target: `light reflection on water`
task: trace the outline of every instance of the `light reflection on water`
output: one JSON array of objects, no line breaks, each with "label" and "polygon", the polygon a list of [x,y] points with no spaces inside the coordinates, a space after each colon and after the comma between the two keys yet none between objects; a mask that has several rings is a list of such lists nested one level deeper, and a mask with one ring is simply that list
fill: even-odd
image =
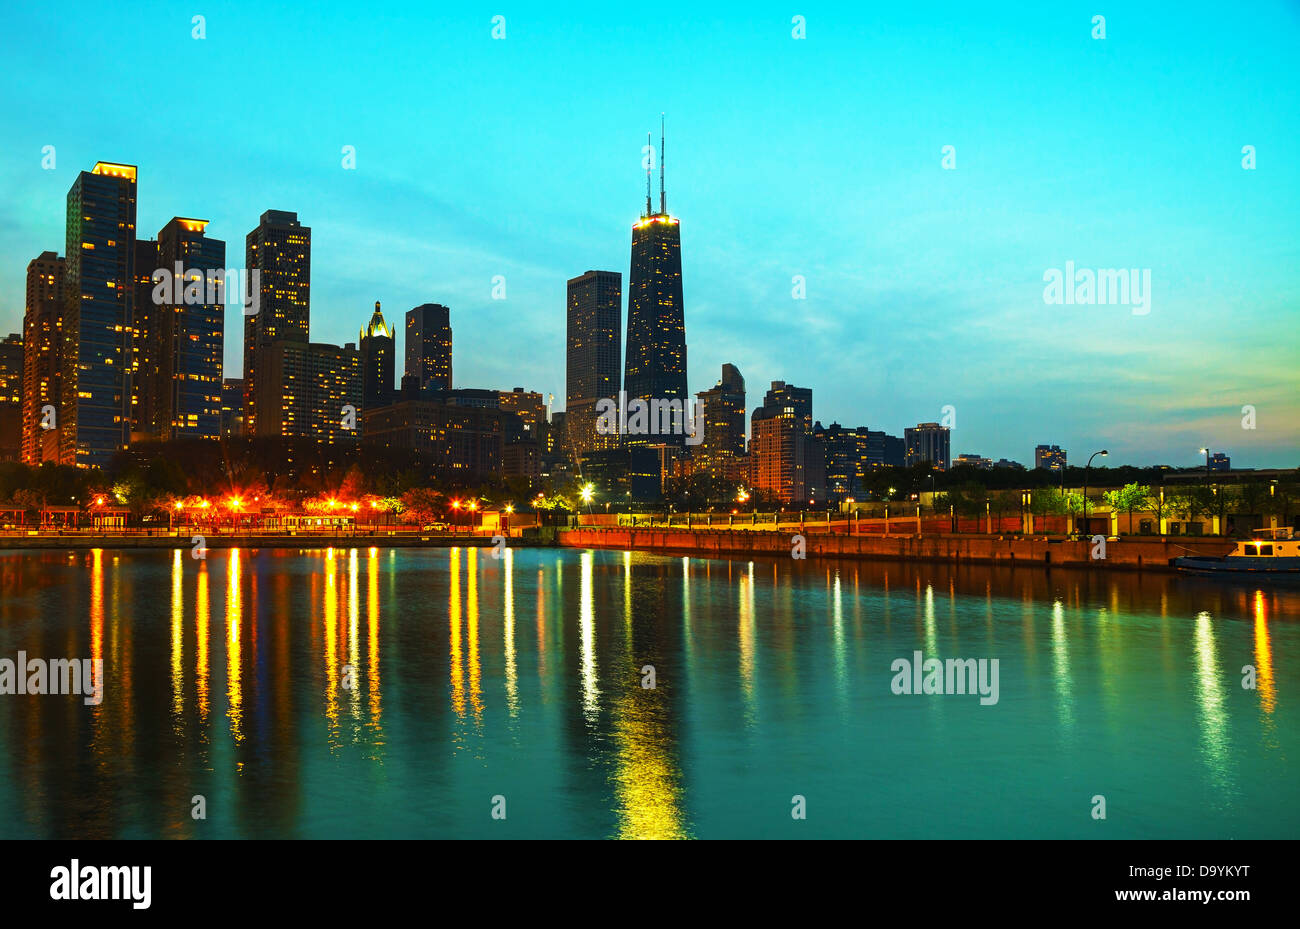
[{"label": "light reflection on water", "polygon": [[[435,549],[332,549],[303,551],[210,550],[204,560],[179,551],[0,554],[0,657],[102,657],[106,680],[103,704],[89,707],[73,696],[0,695],[0,833],[9,836],[559,836],[647,838],[774,836],[1294,837],[1300,817],[1294,784],[1300,600],[1295,592],[1233,588],[1168,576],[853,562],[713,560],[606,551]],[[1002,698],[989,708],[966,696],[894,696],[888,687],[894,658],[999,658]],[[1108,820],[1091,820],[1091,796],[1108,795]],[[808,797],[808,820],[789,817],[794,794]],[[494,795],[507,797],[507,819],[489,816]],[[192,799],[206,798],[207,820],[191,819]],[[1240,686],[1252,667],[1255,689]]]}]

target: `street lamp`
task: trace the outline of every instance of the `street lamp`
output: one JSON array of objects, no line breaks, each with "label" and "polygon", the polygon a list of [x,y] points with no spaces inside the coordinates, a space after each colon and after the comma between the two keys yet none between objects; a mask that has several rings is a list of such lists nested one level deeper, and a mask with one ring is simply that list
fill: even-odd
[{"label": "street lamp", "polygon": [[1206,469],[1207,487],[1209,483],[1211,466],[1210,463],[1210,449],[1207,447],[1199,449],[1200,453],[1204,454],[1206,459]]},{"label": "street lamp", "polygon": [[1087,530],[1087,521],[1088,517],[1087,512],[1088,496],[1087,491],[1088,471],[1093,460],[1098,454],[1104,457],[1108,456],[1108,450],[1101,450],[1092,454],[1089,458],[1085,468],[1083,490],[1083,516],[1085,533]]}]

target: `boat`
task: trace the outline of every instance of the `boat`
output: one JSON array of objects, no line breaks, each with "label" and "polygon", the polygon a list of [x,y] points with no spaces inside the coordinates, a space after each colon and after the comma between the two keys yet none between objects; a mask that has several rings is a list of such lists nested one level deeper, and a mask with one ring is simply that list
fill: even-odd
[{"label": "boat", "polygon": [[1254,530],[1252,538],[1236,542],[1234,551],[1222,556],[1184,556],[1173,559],[1172,564],[1179,572],[1201,576],[1210,576],[1227,580],[1235,579],[1258,581],[1300,582],[1300,539],[1290,527]]}]

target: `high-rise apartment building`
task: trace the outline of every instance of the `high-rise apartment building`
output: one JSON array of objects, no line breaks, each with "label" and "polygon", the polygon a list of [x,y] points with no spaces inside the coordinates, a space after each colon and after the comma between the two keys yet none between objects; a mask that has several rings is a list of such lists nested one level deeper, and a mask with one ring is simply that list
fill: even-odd
[{"label": "high-rise apartment building", "polygon": [[145,396],[144,413],[136,419],[148,434],[164,441],[179,438],[219,438],[222,406],[226,242],[206,236],[207,220],[175,217],[158,233],[157,264],[148,323],[136,337],[148,362],[136,373],[143,386],[136,396]]},{"label": "high-rise apartment building", "polygon": [[253,303],[245,307],[244,336],[245,423],[248,433],[273,434],[279,430],[263,431],[257,423],[259,411],[255,402],[259,395],[277,397],[275,386],[263,393],[258,371],[259,351],[269,351],[276,341],[309,344],[311,259],[311,228],[301,225],[295,212],[268,210],[261,215],[258,226],[246,235],[246,266],[251,279],[256,272],[257,287]]},{"label": "high-rise apartment building", "polygon": [[1067,465],[1067,452],[1056,445],[1038,445],[1035,449],[1035,468],[1057,471],[1065,469]]},{"label": "high-rise apartment building", "polygon": [[90,172],[81,171],[68,193],[65,265],[61,403],[58,411],[61,463],[82,467],[105,466],[129,441],[133,315],[136,283],[135,270],[137,167],[99,161]]},{"label": "high-rise apartment building", "polygon": [[755,409],[751,421],[750,460],[752,481],[755,488],[773,500],[785,505],[825,503],[825,452],[821,441],[814,436],[811,414],[811,389],[794,387],[781,381],[773,381],[762,406]]},{"label": "high-rise apartment building", "polygon": [[22,446],[22,408],[24,377],[24,344],[22,334],[14,333],[0,341],[0,461],[20,461]]},{"label": "high-rise apartment building", "polygon": [[61,362],[63,346],[64,290],[65,261],[54,252],[47,250],[27,264],[26,301],[23,331],[23,375],[21,441],[21,458],[27,465],[38,465],[45,461],[58,462],[58,408],[62,402],[61,387]]},{"label": "high-rise apartment building", "polygon": [[908,467],[923,461],[928,461],[935,469],[947,471],[950,467],[950,428],[932,422],[919,424],[905,429],[906,457],[905,462]]},{"label": "high-rise apartment building", "polygon": [[260,353],[264,363],[259,370],[256,403],[263,412],[256,425],[257,435],[311,438],[325,444],[356,442],[360,437],[363,419],[361,356],[355,345],[350,343],[342,347],[328,344],[279,341]]},{"label": "high-rise apartment building", "polygon": [[731,364],[723,364],[720,378],[714,387],[697,395],[703,418],[703,435],[700,442],[693,450],[694,466],[718,478],[741,479],[735,469],[736,462],[745,455],[746,425],[746,389],[744,379],[737,367]]}]

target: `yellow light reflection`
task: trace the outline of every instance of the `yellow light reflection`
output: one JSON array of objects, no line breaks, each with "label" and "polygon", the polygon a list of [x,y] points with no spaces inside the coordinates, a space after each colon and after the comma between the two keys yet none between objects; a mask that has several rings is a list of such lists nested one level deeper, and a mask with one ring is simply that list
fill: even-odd
[{"label": "yellow light reflection", "polygon": [[183,604],[183,557],[182,550],[178,548],[173,551],[171,605],[171,673],[173,728],[178,737],[181,733],[183,706],[183,625],[184,621]]},{"label": "yellow light reflection", "polygon": [[580,608],[580,669],[583,695],[582,700],[583,714],[590,723],[596,723],[598,704],[598,690],[595,660],[594,625],[594,553],[589,550],[581,553]]},{"label": "yellow light reflection", "polygon": [[466,600],[467,638],[467,657],[469,685],[469,703],[477,723],[481,723],[483,711],[482,690],[482,674],[478,635],[477,556],[477,547],[468,547],[467,552],[467,596]]},{"label": "yellow light reflection", "polygon": [[209,649],[210,626],[209,579],[206,561],[201,561],[197,579],[195,607],[196,649],[196,698],[201,730],[205,730],[209,712],[209,684],[210,680]]},{"label": "yellow light reflection", "polygon": [[369,703],[369,719],[377,738],[381,733],[381,691],[379,638],[380,618],[378,549],[373,547],[369,550],[368,567],[367,614],[367,641],[368,649],[367,680]]},{"label": "yellow light reflection", "polygon": [[517,671],[515,642],[513,588],[513,549],[506,547],[504,555],[504,618],[503,643],[504,647],[507,701],[508,710],[511,717],[517,717],[519,712]]},{"label": "yellow light reflection", "polygon": [[449,622],[450,675],[453,709],[457,716],[463,718],[465,714],[464,674],[461,650],[461,627],[460,576],[460,547],[450,549],[450,587]]},{"label": "yellow light reflection", "polygon": [[243,739],[242,725],[241,648],[242,604],[241,595],[241,554],[239,548],[231,548],[229,562],[229,579],[226,603],[227,631],[227,668],[230,732],[236,744]]},{"label": "yellow light reflection", "polygon": [[332,745],[337,743],[339,720],[338,694],[341,683],[338,664],[338,646],[337,633],[339,620],[335,552],[332,547],[325,551],[325,562],[321,578],[324,590],[323,630],[324,638],[326,716],[328,721],[327,729],[329,739]]}]

